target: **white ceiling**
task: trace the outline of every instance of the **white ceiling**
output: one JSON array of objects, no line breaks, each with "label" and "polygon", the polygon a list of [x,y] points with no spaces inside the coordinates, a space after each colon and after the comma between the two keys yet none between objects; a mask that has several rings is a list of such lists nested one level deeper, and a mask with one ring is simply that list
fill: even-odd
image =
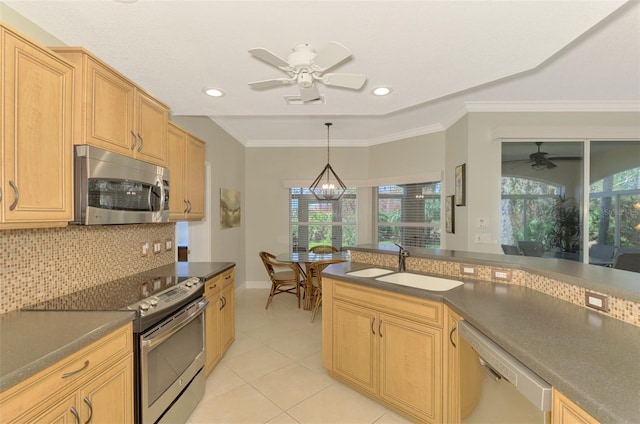
[{"label": "white ceiling", "polygon": [[[326,121],[332,121],[331,145],[365,146],[442,130],[468,111],[557,110],[640,111],[640,2],[611,0],[399,1],[177,1],[143,0],[47,1],[7,0],[2,2],[69,45],[86,48],[169,105],[173,115],[205,115],[212,119],[246,146],[293,146],[326,145]],[[246,82],[287,76],[279,70],[249,55],[248,48],[264,47],[285,59],[296,44],[307,42],[319,49],[333,40],[351,49],[353,56],[331,71],[366,74],[369,80],[360,91],[318,85],[326,104],[287,105],[283,96],[299,94],[296,85],[264,90],[250,89]],[[369,91],[380,84],[393,87],[392,95],[375,98]],[[221,88],[227,94],[219,99],[203,95],[202,88],[211,86]]]}]

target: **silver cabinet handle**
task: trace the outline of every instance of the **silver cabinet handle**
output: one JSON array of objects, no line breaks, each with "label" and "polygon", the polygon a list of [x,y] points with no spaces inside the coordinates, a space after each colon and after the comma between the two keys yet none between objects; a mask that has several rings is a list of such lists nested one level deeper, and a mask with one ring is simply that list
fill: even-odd
[{"label": "silver cabinet handle", "polygon": [[9,210],[13,211],[16,207],[19,199],[19,191],[16,184],[12,180],[8,180],[10,185],[13,189],[15,194],[15,198],[14,202],[10,205]]},{"label": "silver cabinet handle", "polygon": [[379,321],[378,329],[378,333],[380,337],[383,337],[381,330],[382,320]]},{"label": "silver cabinet handle", "polygon": [[187,213],[188,211],[188,205],[187,200],[183,200],[185,207],[183,211],[183,213]]},{"label": "silver cabinet handle", "polygon": [[84,364],[80,369],[62,374],[61,378],[67,378],[72,376],[82,371],[88,367],[89,365],[89,360],[86,360]]},{"label": "silver cabinet handle", "polygon": [[457,330],[457,325],[454,324],[451,329],[449,335],[450,343],[454,346],[452,347],[457,348],[457,346],[453,340],[452,335],[453,337],[453,333]]},{"label": "silver cabinet handle", "polygon": [[137,150],[139,151],[137,152],[141,152],[143,148],[144,141],[142,136],[138,133],[137,136],[139,140],[140,141],[139,146]]},{"label": "silver cabinet handle", "polygon": [[0,187],[0,201],[2,201],[2,190]]},{"label": "silver cabinet handle", "polygon": [[133,140],[130,149],[133,150],[134,150],[135,147],[137,142],[136,137],[136,135],[133,130],[131,130],[132,140]]},{"label": "silver cabinet handle", "polygon": [[190,213],[192,208],[192,204],[191,204],[190,200],[187,200],[188,206],[188,211],[186,212]]},{"label": "silver cabinet handle", "polygon": [[76,419],[76,423],[80,424],[80,418],[78,413],[76,409],[72,406],[70,409],[71,414],[74,415],[75,419]]},{"label": "silver cabinet handle", "polygon": [[86,395],[83,400],[88,406],[89,408],[89,416],[85,424],[89,424],[91,422],[93,413],[93,409],[92,404],[90,400]]},{"label": "silver cabinet handle", "polygon": [[371,330],[373,335],[375,335],[376,334],[374,328],[375,318],[372,317],[371,320]]}]

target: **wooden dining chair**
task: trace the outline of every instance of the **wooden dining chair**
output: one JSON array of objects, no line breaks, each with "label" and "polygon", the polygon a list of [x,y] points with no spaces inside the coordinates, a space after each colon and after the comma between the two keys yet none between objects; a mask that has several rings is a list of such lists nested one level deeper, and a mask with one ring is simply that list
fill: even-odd
[{"label": "wooden dining chair", "polygon": [[273,254],[264,251],[259,254],[271,281],[271,290],[265,308],[268,308],[274,296],[278,294],[285,293],[294,294],[297,298],[298,309],[300,306],[300,298],[301,300],[300,290],[303,279],[301,270],[298,264],[281,262],[277,261]]},{"label": "wooden dining chair", "polygon": [[338,251],[340,250],[333,246],[329,245],[318,245],[311,247],[308,252],[315,253],[329,253],[340,252]]},{"label": "wooden dining chair", "polygon": [[311,319],[313,323],[322,301],[322,279],[321,272],[328,266],[335,263],[345,262],[345,259],[328,259],[307,264],[307,279],[311,288],[309,295],[310,299],[313,304]]}]

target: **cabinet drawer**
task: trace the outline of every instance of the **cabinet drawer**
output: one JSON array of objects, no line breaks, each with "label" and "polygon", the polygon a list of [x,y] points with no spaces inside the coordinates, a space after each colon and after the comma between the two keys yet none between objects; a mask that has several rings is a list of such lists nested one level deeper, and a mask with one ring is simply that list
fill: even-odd
[{"label": "cabinet drawer", "polygon": [[209,298],[216,295],[222,290],[227,288],[230,285],[234,285],[234,267],[228,270],[211,278],[205,282],[205,297]]},{"label": "cabinet drawer", "polygon": [[230,285],[234,285],[234,270],[235,269],[231,268],[220,275],[221,280],[223,289],[227,289]]},{"label": "cabinet drawer", "polygon": [[333,280],[334,286],[333,294],[335,298],[344,300],[367,307],[373,307],[378,310],[393,314],[416,321],[439,327],[443,327],[443,304],[438,302],[402,295],[395,293],[352,284]]},{"label": "cabinet drawer", "polygon": [[128,324],[57,363],[10,389],[0,395],[0,407],[2,411],[0,421],[8,422],[40,403],[48,401],[53,396],[63,395],[69,390],[74,390],[88,378],[124,356],[133,352],[133,337],[131,324]]}]

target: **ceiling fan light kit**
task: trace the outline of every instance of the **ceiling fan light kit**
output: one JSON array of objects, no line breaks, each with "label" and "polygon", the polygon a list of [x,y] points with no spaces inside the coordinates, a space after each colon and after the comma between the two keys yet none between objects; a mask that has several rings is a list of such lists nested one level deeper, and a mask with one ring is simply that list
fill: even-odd
[{"label": "ceiling fan light kit", "polygon": [[346,185],[341,180],[330,165],[329,154],[329,133],[332,123],[324,123],[327,127],[327,164],[315,180],[314,180],[309,189],[319,201],[328,201],[339,200],[347,189]]},{"label": "ceiling fan light kit", "polygon": [[264,47],[254,48],[247,51],[253,56],[279,69],[287,74],[288,78],[278,78],[249,82],[250,87],[256,89],[267,89],[296,83],[299,87],[301,99],[306,102],[318,99],[320,95],[316,83],[350,89],[359,90],[366,83],[366,75],[358,74],[334,73],[324,73],[351,56],[351,51],[337,42],[331,42],[317,53],[313,47],[308,43],[296,45],[286,61]]}]

